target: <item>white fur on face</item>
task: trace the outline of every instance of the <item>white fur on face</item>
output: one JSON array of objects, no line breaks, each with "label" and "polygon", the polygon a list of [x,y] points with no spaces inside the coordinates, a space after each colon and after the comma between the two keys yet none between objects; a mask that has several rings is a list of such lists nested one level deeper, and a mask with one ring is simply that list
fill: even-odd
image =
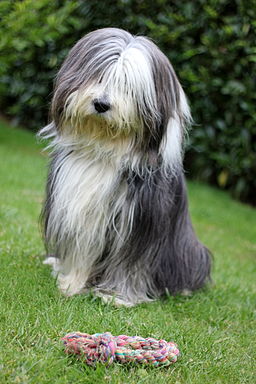
[{"label": "white fur on face", "polygon": [[[85,131],[88,117],[98,118],[98,123],[100,127],[103,119],[107,127],[116,129],[111,134],[115,134],[129,135],[136,132],[138,136],[142,135],[143,125],[143,119],[148,113],[149,108],[155,119],[158,115],[156,97],[151,68],[146,56],[137,47],[128,47],[122,53],[116,62],[109,67],[105,72],[99,83],[93,83],[89,85],[84,89],[82,87],[71,94],[66,101],[65,114],[66,120],[70,122],[72,126],[78,125],[83,126]],[[110,110],[102,114],[97,113],[93,104],[93,100],[102,98],[108,100],[110,104]],[[88,124],[91,124],[91,120]]]}]

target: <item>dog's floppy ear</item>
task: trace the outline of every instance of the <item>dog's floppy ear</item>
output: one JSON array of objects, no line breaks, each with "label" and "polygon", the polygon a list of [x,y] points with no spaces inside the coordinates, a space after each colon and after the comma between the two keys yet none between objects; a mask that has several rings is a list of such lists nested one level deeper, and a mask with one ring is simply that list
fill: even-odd
[{"label": "dog's floppy ear", "polygon": [[154,83],[156,102],[155,109],[157,113],[153,112],[152,109],[145,107],[147,111],[145,115],[144,146],[147,142],[149,148],[158,151],[161,142],[164,137],[166,137],[168,128],[172,125],[172,121],[175,120],[181,130],[180,135],[183,136],[185,126],[191,123],[191,118],[190,111],[185,94],[181,86],[174,70],[169,60],[157,46],[150,40],[144,37],[137,37],[137,39],[148,58],[151,67],[152,77]]},{"label": "dog's floppy ear", "polygon": [[157,102],[159,113],[161,118],[160,123],[160,137],[166,134],[169,123],[170,125],[170,120],[175,120],[179,125],[182,135],[183,135],[186,124],[191,122],[191,118],[190,111],[185,94],[181,86],[174,70],[171,64],[165,55],[156,47],[158,54],[152,57],[153,64],[152,69],[156,92]]}]

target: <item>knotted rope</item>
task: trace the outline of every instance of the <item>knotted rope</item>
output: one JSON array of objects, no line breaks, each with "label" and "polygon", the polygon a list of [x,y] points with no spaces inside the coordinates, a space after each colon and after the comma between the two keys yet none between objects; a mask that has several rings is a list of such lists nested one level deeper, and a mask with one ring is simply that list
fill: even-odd
[{"label": "knotted rope", "polygon": [[98,362],[109,365],[116,361],[121,363],[134,362],[138,362],[142,364],[147,364],[155,366],[167,366],[176,362],[179,352],[175,343],[162,340],[157,340],[153,338],[143,338],[139,336],[134,336],[130,337],[125,335],[113,336],[110,332],[102,333],[97,333],[93,335],[77,332],[71,333],[62,338],[65,345],[65,352],[69,354],[76,354],[89,365],[94,365]]}]

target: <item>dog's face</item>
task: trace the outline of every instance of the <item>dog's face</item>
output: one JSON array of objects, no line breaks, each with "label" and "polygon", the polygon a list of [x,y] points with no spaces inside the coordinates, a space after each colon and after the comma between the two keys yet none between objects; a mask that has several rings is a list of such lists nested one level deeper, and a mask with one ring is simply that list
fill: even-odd
[{"label": "dog's face", "polygon": [[131,136],[139,143],[145,146],[158,147],[171,119],[178,121],[182,129],[185,120],[189,118],[189,111],[184,94],[171,65],[166,57],[153,42],[144,37],[136,37],[123,30],[112,28],[107,28],[91,32],[83,38],[73,47],[58,74],[52,106],[52,115],[56,128],[61,132],[66,131],[71,134],[88,134],[98,137],[117,137]]}]

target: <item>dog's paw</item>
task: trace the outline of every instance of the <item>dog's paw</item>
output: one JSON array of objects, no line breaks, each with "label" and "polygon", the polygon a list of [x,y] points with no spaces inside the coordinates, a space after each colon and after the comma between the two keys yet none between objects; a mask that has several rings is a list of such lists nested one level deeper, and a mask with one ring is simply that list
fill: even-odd
[{"label": "dog's paw", "polygon": [[60,271],[60,260],[58,258],[51,256],[49,257],[47,257],[43,262],[43,264],[48,265],[51,267],[52,267],[52,274],[55,278],[57,276]]},{"label": "dog's paw", "polygon": [[123,306],[128,307],[132,307],[136,305],[138,303],[134,303],[123,297],[118,295],[113,292],[109,292],[101,290],[95,290],[94,292],[95,296],[99,297],[102,301],[103,303],[117,307]]},{"label": "dog's paw", "polygon": [[187,289],[183,289],[180,293],[181,296],[189,297],[193,295],[193,292],[191,290]]},{"label": "dog's paw", "polygon": [[71,296],[87,292],[87,290],[85,287],[87,279],[87,275],[86,275],[80,271],[71,271],[71,272],[67,274],[61,273],[58,274],[57,278],[58,286],[61,292],[66,296]]}]

